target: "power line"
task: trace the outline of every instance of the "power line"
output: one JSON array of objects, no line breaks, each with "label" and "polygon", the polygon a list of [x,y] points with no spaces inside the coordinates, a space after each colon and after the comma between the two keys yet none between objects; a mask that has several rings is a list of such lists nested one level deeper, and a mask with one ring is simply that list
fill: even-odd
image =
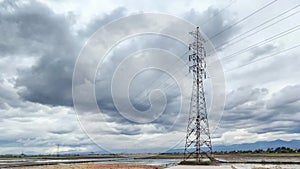
[{"label": "power line", "polygon": [[297,11],[277,21],[271,24],[266,26],[261,29],[257,30],[259,31],[253,32],[253,33],[246,36],[242,38],[235,41],[236,42],[229,43],[228,42],[227,47],[237,43],[240,42],[240,41],[245,39],[255,34],[259,33],[259,32],[268,28],[288,18],[300,12],[300,10],[298,11]]},{"label": "power line", "polygon": [[[300,29],[300,25],[298,25],[296,26],[291,28],[280,33],[266,39],[250,46],[232,54],[222,58],[223,59],[227,59],[231,58],[236,55],[243,53],[250,50],[251,49],[257,46],[257,45],[261,45],[266,43],[270,41],[286,35],[294,32]],[[170,88],[175,84],[176,84],[175,82],[171,84],[162,90],[166,90],[165,91]],[[189,75],[189,73],[188,73],[183,76],[183,77],[176,81],[180,81],[179,82]],[[160,86],[165,84],[166,83],[161,83]],[[166,82],[170,80],[169,78],[167,81],[164,82]],[[178,72],[177,70],[176,72]],[[296,28],[298,29],[295,29]]]},{"label": "power line", "polygon": [[[294,32],[298,30],[300,25],[298,25],[294,27],[272,36],[266,39],[241,50],[225,57],[221,59],[228,59],[234,56],[247,51],[252,48],[258,45],[261,45],[281,37]],[[270,57],[278,55],[296,48],[300,47],[300,44],[287,49],[286,49],[259,59],[257,59],[253,61],[239,66],[229,70],[225,70],[225,72],[229,72],[233,70],[241,68],[253,63],[266,59]],[[265,24],[270,22],[270,21],[275,19],[299,7],[300,5],[298,5],[294,7],[270,19],[262,23],[257,26],[238,36],[226,42],[224,43],[226,43],[233,40],[258,28]],[[220,34],[231,28],[241,22],[270,5],[278,0],[275,0],[268,4],[251,14],[239,21],[233,25],[230,26],[230,28],[228,27],[224,30],[218,33],[219,34]],[[269,27],[274,25],[279,22],[292,16],[299,12],[298,10],[297,12],[293,13],[290,15],[279,20],[272,24],[265,27],[246,37],[240,39],[244,39],[257,33]],[[177,83],[174,82],[169,85],[165,88],[162,88],[165,92]],[[189,75],[188,73],[178,80],[177,78],[177,82],[179,82]],[[159,85],[164,85],[167,83],[162,83]],[[215,35],[213,36],[217,36],[219,35]],[[167,81],[170,80],[169,78]]]},{"label": "power line", "polygon": [[293,49],[300,47],[300,44],[296,45],[292,47],[288,48],[273,54],[269,55],[265,57],[260,58],[253,61],[239,66],[228,70],[223,71],[225,72],[229,72],[233,70],[238,69],[240,68],[256,62],[269,58],[273,56],[280,55],[278,54],[284,53]]},{"label": "power line", "polygon": [[[250,46],[232,54],[227,56],[221,59],[228,59],[232,57],[241,53],[243,53],[257,46],[257,45],[261,45],[273,40],[277,39],[278,38],[294,32],[300,29],[300,25],[298,25],[296,26],[291,28],[280,33],[270,37],[264,40]],[[172,84],[163,89],[164,90],[166,91],[167,90],[172,87],[172,86],[177,83],[172,83]],[[188,73],[187,74],[183,76],[183,77],[176,81],[180,81],[179,82],[186,77],[187,77]],[[283,52],[285,51],[280,51]],[[162,83],[161,85],[163,85]],[[298,29],[295,29],[296,28]]]},{"label": "power line", "polygon": [[[215,49],[218,49],[227,44],[231,44],[229,42],[234,40],[254,30],[274,20],[275,19],[276,19],[285,14],[299,7],[300,5],[298,5],[291,8],[292,9],[287,10],[280,14],[260,24],[241,34],[225,42],[224,42],[216,47]],[[297,12],[293,14],[293,15],[297,13]]]},{"label": "power line", "polygon": [[[165,82],[164,80],[164,83],[160,83],[156,88],[158,88],[162,87],[170,80],[172,80],[172,78],[168,78]],[[178,72],[183,70],[184,69],[185,69],[185,67],[180,69],[178,69],[172,74],[176,74]],[[181,81],[185,76],[186,78],[188,74],[189,76],[189,72],[187,73],[181,78],[178,80]],[[169,88],[175,84],[177,83],[174,82],[172,83],[170,83],[172,84],[166,87]],[[161,90],[166,90],[164,88]],[[148,92],[147,96],[148,98],[148,94],[149,94]],[[140,94],[143,95],[143,93]],[[186,63],[187,65],[187,60]],[[144,92],[146,92],[145,90]],[[155,99],[157,99],[156,97]]]},{"label": "power line", "polygon": [[[170,89],[172,89],[170,88],[176,84],[178,83],[173,82],[172,83],[166,86],[165,88],[161,89],[162,90],[166,91],[165,92],[165,93]],[[189,75],[191,73],[188,72],[178,80],[176,81],[179,82]],[[166,84],[167,81],[171,79],[171,78],[166,81],[164,82],[166,83],[160,83],[160,85],[156,88],[158,88],[162,85]],[[155,100],[159,98],[159,96],[157,96],[153,98]],[[145,97],[150,97],[148,95]]]},{"label": "power line", "polygon": [[[166,91],[165,92],[177,83],[171,81],[171,84],[166,86],[167,87],[163,88],[164,85],[171,80],[173,80],[172,78],[168,78],[165,82],[164,80],[164,83],[160,83],[156,88],[160,88],[162,87],[161,91],[162,90]],[[183,78],[187,77],[190,73],[188,72],[178,80],[175,81],[178,82],[182,82],[180,81],[184,79]],[[142,96],[144,95],[143,93],[147,91],[145,89],[143,92],[137,95],[136,100],[140,100],[138,96]],[[185,69],[185,67],[180,69],[178,69],[173,73],[176,74],[178,72],[183,70],[184,69]],[[157,97],[154,97],[154,100],[158,99],[159,96],[155,96]],[[149,97],[149,93],[150,95],[149,91],[146,96],[146,98]],[[162,75],[161,76],[162,78]]]},{"label": "power line", "polygon": [[[184,80],[182,79],[186,77],[191,73],[187,72],[187,73],[183,75],[185,76],[183,76],[178,80],[176,79],[177,82],[181,82],[179,81]],[[173,78],[170,78],[163,83],[160,84],[157,88],[163,87],[164,84],[168,84],[166,82],[167,82]],[[175,84],[178,84],[174,82],[172,83],[171,84],[166,86],[167,87],[162,89],[165,90],[169,88]],[[181,70],[185,69],[183,68],[184,69],[179,69]]]},{"label": "power line", "polygon": [[[270,57],[275,56],[288,51],[296,48],[300,47],[300,44],[287,49],[285,49],[274,54],[272,54],[262,58],[254,60],[254,61],[239,66],[229,70],[225,70],[224,73],[227,72],[243,67],[256,62],[263,60]],[[168,91],[167,90],[169,89],[175,84],[177,83],[173,83],[171,84],[162,90]],[[178,80],[176,81],[180,81],[179,82],[185,78],[186,76],[187,78],[188,72],[187,74]]]},{"label": "power line", "polygon": [[[219,32],[211,37],[209,38],[211,39],[219,35],[227,30],[232,28],[234,26],[242,22],[250,17],[266,8],[276,2],[278,0],[275,0],[271,1],[271,2],[256,10],[254,12],[247,16],[235,23],[224,29],[220,32]],[[205,24],[207,24],[209,20],[210,20],[214,17],[216,16],[229,7],[233,4],[235,3],[235,1],[231,1],[233,2],[231,3],[227,6],[221,10],[216,14],[207,20],[206,20]],[[144,93],[146,91],[142,91],[137,95],[135,96],[138,96]],[[157,79],[152,82],[152,83],[156,81],[157,80],[159,79]],[[158,85],[160,86],[163,84]],[[187,52],[184,54],[185,55]]]},{"label": "power line", "polygon": [[[266,39],[254,45],[252,45],[246,48],[239,51],[237,52],[241,52],[243,50],[244,53],[245,51],[245,49],[249,49],[250,47],[254,47],[254,46],[262,43],[263,42],[267,42],[278,38],[293,32],[297,30],[299,29],[297,29],[292,31],[290,30],[294,29],[299,26],[299,25],[295,27],[294,27],[269,38]],[[251,16],[269,6],[277,1],[278,0],[275,0],[262,7],[246,17],[235,23],[229,27],[218,33],[216,34],[220,34],[225,31],[226,31],[226,29],[229,29],[241,22],[245,20]],[[297,5],[286,11],[270,19],[259,25],[254,28],[253,28],[245,33],[243,34],[245,34],[252,31],[261,26],[285,14],[294,9],[299,7],[300,5]],[[298,13],[298,11],[276,22],[277,23],[297,13]],[[274,22],[273,24],[268,26],[269,27],[275,24]],[[173,86],[174,83],[170,85],[170,87]],[[186,77],[185,75],[184,77],[180,79],[182,79]],[[229,58],[229,56],[231,55],[227,56],[225,56]],[[286,31],[290,31],[291,32],[286,32]],[[237,53],[236,51],[234,54]],[[168,86],[166,89],[169,88]],[[267,27],[263,28],[266,29],[266,28]],[[224,59],[226,59],[225,58],[221,58]],[[241,36],[243,35],[238,35]],[[279,37],[276,37],[277,36]],[[245,40],[245,37],[244,38]]]},{"label": "power line", "polygon": [[283,31],[280,33],[270,37],[259,42],[249,46],[243,49],[226,56],[220,59],[222,60],[226,59],[226,60],[231,58],[235,56],[246,52],[258,46],[260,46],[267,43],[279,38],[287,35],[294,32],[299,30],[300,28],[300,24],[298,25],[296,25],[296,26],[284,31]]},{"label": "power line", "polygon": [[[215,36],[210,38],[213,38],[217,36],[236,25],[242,22],[255,14],[259,12],[265,8],[276,2],[278,0],[275,0],[269,3],[242,19],[226,28],[220,32],[212,36]],[[275,19],[285,14],[294,9],[299,7],[299,5],[296,6],[272,18],[259,25],[236,37],[226,42],[225,43],[238,38],[245,34],[250,32]],[[285,19],[286,19],[299,12],[300,11],[298,11],[294,13],[270,25],[269,25],[250,35],[251,36],[258,32],[267,28]],[[285,33],[281,32],[281,33],[274,36],[272,37],[279,36],[273,39],[272,40],[276,39],[285,35],[293,32],[297,30],[293,30],[293,31]],[[176,84],[177,83],[172,83],[172,84],[168,86],[165,90]],[[188,76],[184,75],[179,81]],[[248,47],[244,49],[243,50],[245,53],[245,49],[249,49],[250,47],[250,46]],[[267,38],[269,39],[264,40],[266,43],[266,40],[270,41],[271,38]],[[233,3],[224,8],[224,9],[229,7],[229,6],[233,4]],[[218,13],[212,17],[212,18],[219,14],[220,12]],[[262,41],[256,44],[256,45],[261,43],[264,41]],[[162,84],[162,83],[158,86],[164,85],[165,83]],[[246,38],[250,36],[248,36],[243,38],[241,39],[244,39]],[[259,59],[255,61],[255,62],[259,60],[262,60],[260,59]],[[235,52],[234,54],[236,55],[237,52]],[[241,50],[240,50],[239,52],[243,51]],[[210,20],[209,18],[207,21]],[[254,45],[251,46],[252,48]],[[287,30],[288,31],[292,29]],[[281,36],[278,35],[282,34],[281,35]],[[223,42],[222,46],[224,44]],[[185,52],[184,56],[186,54]],[[255,63],[254,62],[250,62],[253,63]],[[281,52],[283,52],[282,50]],[[170,80],[169,78],[168,80]],[[144,90],[143,92],[145,92]],[[226,57],[227,59],[227,56]]]},{"label": "power line", "polygon": [[[134,98],[140,98],[138,97],[143,96],[146,91],[147,90],[143,90],[143,89],[139,92],[137,92],[139,93],[135,95],[136,97]],[[153,84],[157,81],[159,81],[159,79],[165,74],[161,74],[163,75],[160,75],[160,77],[154,79],[148,84]],[[179,58],[183,57],[185,55],[190,51],[188,49],[184,54],[180,55]],[[171,69],[172,67],[173,69],[174,64],[170,65],[166,70],[167,71]],[[181,61],[183,60],[179,59],[174,63],[176,63],[180,61]],[[178,72],[178,71],[179,70],[175,71]],[[160,84],[161,86],[161,83]]]},{"label": "power line", "polygon": [[209,38],[210,40],[213,39],[221,34],[226,31],[237,25],[242,22],[254,15],[259,12],[271,5],[277,1],[279,0],[274,0],[272,1],[271,2],[256,10],[247,16],[236,22],[226,28],[210,37]]},{"label": "power line", "polygon": [[[233,70],[238,69],[240,68],[256,62],[266,59],[270,57],[278,55],[286,52],[296,48],[300,47],[300,44],[299,44],[297,45],[296,45],[290,48],[286,49],[283,50],[273,54],[267,56],[259,59],[257,59],[251,62],[244,64],[228,70],[225,70],[224,73],[227,72],[229,72]],[[171,89],[171,87],[175,84],[177,83],[173,83],[167,86],[167,87],[163,89],[165,92],[169,89]],[[189,73],[186,74],[181,78],[178,80],[176,81],[180,81],[179,82],[189,75]],[[156,97],[155,99],[157,99]]]}]

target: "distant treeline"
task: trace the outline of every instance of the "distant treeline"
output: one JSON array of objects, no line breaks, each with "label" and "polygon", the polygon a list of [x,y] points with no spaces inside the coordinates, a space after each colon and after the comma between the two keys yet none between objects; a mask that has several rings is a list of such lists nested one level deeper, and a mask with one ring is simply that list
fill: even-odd
[{"label": "distant treeline", "polygon": [[[55,154],[41,155],[43,154],[35,155],[27,155],[23,153],[19,155],[13,154],[9,154],[1,155],[0,153],[0,158],[3,158],[8,157],[6,158],[16,157],[20,158],[21,157],[43,157],[44,159],[61,158],[67,157],[68,158],[79,158],[77,157],[83,158],[81,157],[88,158],[113,158],[117,158],[122,157],[118,154],[99,154],[95,153],[83,154]],[[284,147],[272,148],[263,149],[249,150],[242,150],[222,151],[215,151],[212,153],[217,154],[253,154],[276,153],[280,154],[285,153],[300,153],[300,149],[294,149],[287,147],[286,147],[282,146]],[[166,155],[170,154],[177,155],[183,155],[183,152],[168,152],[164,153],[158,153],[161,155]]]},{"label": "distant treeline", "polygon": [[286,147],[279,147],[277,148],[269,148],[264,150],[264,149],[248,150],[242,150],[226,151],[218,151],[214,153],[217,153],[225,154],[236,153],[256,153],[254,154],[261,153],[300,153],[300,149],[294,149]]}]

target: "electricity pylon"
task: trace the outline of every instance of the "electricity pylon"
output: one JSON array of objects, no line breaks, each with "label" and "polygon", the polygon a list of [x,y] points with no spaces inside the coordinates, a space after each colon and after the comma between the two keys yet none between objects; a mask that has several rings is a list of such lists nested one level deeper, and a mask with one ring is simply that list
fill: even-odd
[{"label": "electricity pylon", "polygon": [[189,159],[196,159],[196,162],[200,163],[203,159],[207,158],[213,161],[212,154],[212,147],[208,121],[206,103],[204,91],[204,81],[207,77],[206,70],[206,60],[205,62],[206,52],[204,46],[205,41],[201,35],[198,26],[195,31],[189,33],[194,37],[194,42],[189,45],[189,50],[192,50],[192,54],[188,56],[191,64],[189,68],[193,75],[193,82],[192,95],[191,99],[189,116],[186,137],[184,157],[185,161]]}]

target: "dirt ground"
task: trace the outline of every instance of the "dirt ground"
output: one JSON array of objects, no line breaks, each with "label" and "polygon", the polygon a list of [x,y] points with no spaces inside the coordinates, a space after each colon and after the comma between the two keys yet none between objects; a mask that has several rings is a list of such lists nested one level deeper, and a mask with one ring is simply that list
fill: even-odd
[{"label": "dirt ground", "polygon": [[[22,167],[18,167],[14,169],[164,169],[161,167],[156,166],[140,165],[135,165],[115,164],[62,164],[60,165],[48,165],[42,166]],[[179,165],[177,166],[171,167],[168,169],[240,169],[233,166],[234,165],[216,166],[189,166]],[[272,168],[266,167],[255,167],[251,169],[284,169],[286,168],[276,167]]]},{"label": "dirt ground", "polygon": [[163,169],[163,168],[156,166],[138,165],[133,165],[115,164],[65,164],[63,165],[48,165],[44,166],[26,167],[19,167],[15,169]]}]

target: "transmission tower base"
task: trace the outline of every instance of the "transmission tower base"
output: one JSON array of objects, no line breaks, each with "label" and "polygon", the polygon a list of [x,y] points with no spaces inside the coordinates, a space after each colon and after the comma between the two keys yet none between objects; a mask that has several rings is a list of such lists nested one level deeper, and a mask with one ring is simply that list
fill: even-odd
[{"label": "transmission tower base", "polygon": [[200,161],[192,160],[185,160],[180,162],[179,165],[219,165],[220,163],[216,160],[214,158],[212,159],[204,159]]}]

